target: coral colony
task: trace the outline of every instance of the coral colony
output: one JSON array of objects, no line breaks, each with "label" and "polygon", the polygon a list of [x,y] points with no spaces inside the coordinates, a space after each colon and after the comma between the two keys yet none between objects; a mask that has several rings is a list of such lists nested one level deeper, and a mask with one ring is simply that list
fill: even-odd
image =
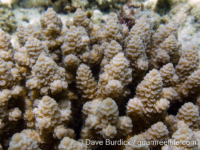
[{"label": "coral colony", "polygon": [[40,19],[40,27],[17,25],[17,35],[18,45],[12,48],[10,35],[1,29],[0,34],[0,138],[1,149],[16,150],[85,150],[90,149],[143,150],[157,149],[168,150],[196,150],[200,148],[197,143],[200,139],[199,121],[200,91],[200,68],[197,47],[193,45],[182,46],[178,39],[176,23],[170,22],[165,25],[157,26],[157,22],[152,13],[143,10],[143,5],[137,3],[133,5],[127,4],[127,9],[123,8],[119,14],[110,13],[105,21],[100,24],[95,24],[87,17],[82,9],[78,8],[74,14],[73,21],[62,22],[53,8],[48,8],[46,12]]}]

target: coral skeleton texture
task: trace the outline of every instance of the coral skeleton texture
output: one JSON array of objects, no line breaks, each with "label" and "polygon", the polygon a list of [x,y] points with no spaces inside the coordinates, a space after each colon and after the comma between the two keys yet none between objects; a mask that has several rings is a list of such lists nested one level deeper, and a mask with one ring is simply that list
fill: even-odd
[{"label": "coral skeleton texture", "polygon": [[[155,27],[157,22],[152,13],[143,10],[141,3],[133,4],[137,10],[132,15],[134,20],[131,25],[124,22],[113,12],[109,14],[106,21],[100,25],[94,23],[88,18],[83,10],[79,8],[75,11],[73,21],[62,22],[53,8],[48,8],[40,20],[41,26],[37,27],[32,26],[24,27],[20,24],[17,28],[18,47],[12,47],[10,35],[0,29],[0,148],[11,150],[82,150],[93,149],[140,150],[161,149],[166,150],[177,149],[182,150],[186,149],[197,150],[199,145],[164,145],[138,145],[138,141],[148,142],[153,141],[164,141],[168,139],[179,141],[200,141],[200,118],[199,114],[200,102],[200,73],[198,48],[194,45],[181,46],[178,41],[177,24],[172,22]],[[130,141],[133,145],[106,145],[105,140],[116,141],[122,140]],[[104,144],[96,144],[88,143],[88,140],[98,143],[102,142]]]}]

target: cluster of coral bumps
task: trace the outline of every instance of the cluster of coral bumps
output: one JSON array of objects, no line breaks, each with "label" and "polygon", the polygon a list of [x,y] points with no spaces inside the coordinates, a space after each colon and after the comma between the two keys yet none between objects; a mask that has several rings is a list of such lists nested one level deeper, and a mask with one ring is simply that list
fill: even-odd
[{"label": "cluster of coral bumps", "polygon": [[[183,47],[177,40],[177,25],[171,22],[154,30],[154,20],[150,13],[140,13],[130,31],[125,24],[120,24],[116,13],[110,13],[105,22],[100,25],[93,24],[81,9],[77,9],[74,15],[73,21],[67,21],[64,25],[53,9],[49,8],[40,20],[41,24],[40,29],[33,26],[24,27],[19,25],[17,29],[17,34],[19,45],[13,48],[8,34],[0,29],[0,129],[0,143],[2,149],[15,150],[57,150],[81,150],[94,149],[145,150],[155,149],[170,150],[194,150],[198,149],[198,144],[158,145],[139,145],[138,141],[143,142],[171,140],[196,142],[200,140],[199,120],[200,84],[200,72],[198,50],[193,44]],[[129,141],[133,144],[119,145],[93,144],[87,141],[105,142],[108,138],[112,142],[121,140]]]}]

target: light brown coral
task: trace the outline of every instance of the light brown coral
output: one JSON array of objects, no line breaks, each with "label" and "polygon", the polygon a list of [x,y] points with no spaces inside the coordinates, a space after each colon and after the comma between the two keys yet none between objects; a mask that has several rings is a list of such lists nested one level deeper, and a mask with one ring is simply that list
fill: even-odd
[{"label": "light brown coral", "polygon": [[113,57],[120,52],[122,52],[122,48],[120,44],[114,40],[113,40],[109,43],[110,44],[106,46],[106,48],[103,53],[104,53],[104,56],[102,62],[101,60],[101,65],[102,69],[106,64],[108,64]]},{"label": "light brown coral", "polygon": [[9,6],[1,6],[0,11],[1,15],[0,20],[0,28],[2,29],[6,32],[7,32],[11,33],[15,31],[17,26],[16,23],[15,16],[12,10],[7,7]]},{"label": "light brown coral", "polygon": [[[178,130],[172,135],[172,139],[173,139],[180,142],[179,145],[176,146],[180,149],[192,149],[190,150],[197,148],[198,144],[197,146],[197,143],[195,135],[189,127],[188,129],[188,127],[183,121],[179,121],[181,122],[178,122]],[[187,144],[184,143],[187,141]]]},{"label": "light brown coral", "polygon": [[110,42],[113,40],[118,41],[116,42],[121,43],[122,41],[123,36],[122,33],[122,29],[123,31],[121,24],[119,24],[119,22],[117,18],[117,14],[115,13],[110,13],[107,19],[106,20],[104,25],[102,29],[100,26],[96,25],[93,26],[93,29],[90,35],[91,35],[91,42],[95,43],[99,43]]},{"label": "light brown coral", "polygon": [[149,141],[164,140],[168,138],[168,130],[166,126],[161,122],[157,122],[157,123],[152,125],[151,128],[150,128],[146,131],[143,133],[142,134],[145,139],[145,140]]},{"label": "light brown coral", "polygon": [[[1,31],[0,46],[1,55],[0,62],[0,125],[1,143],[3,148],[7,148],[9,139],[13,138],[10,143],[12,143],[16,137],[14,134],[20,127],[21,133],[18,133],[19,139],[19,144],[26,145],[23,141],[29,140],[28,144],[34,143],[39,144],[41,149],[106,149],[111,147],[103,147],[106,146],[88,144],[88,147],[80,142],[85,142],[89,139],[98,142],[108,139],[112,141],[124,139],[129,140],[137,145],[116,146],[113,148],[120,149],[154,149],[153,145],[140,147],[135,143],[139,140],[146,142],[154,140],[162,141],[168,138],[180,140],[184,138],[184,132],[191,139],[195,140],[191,134],[199,131],[199,115],[198,108],[194,105],[197,99],[199,95],[199,57],[195,46],[182,47],[177,41],[177,26],[173,23],[162,25],[157,29],[155,22],[154,14],[147,11],[141,12],[144,6],[137,3],[127,2],[128,11],[133,8],[132,14],[135,22],[128,24],[120,25],[120,19],[127,19],[118,17],[115,13],[110,13],[104,21],[105,23],[93,24],[86,14],[81,9],[77,9],[72,22],[68,21],[66,25],[63,25],[61,20],[53,10],[49,8],[41,19],[41,27],[30,26],[26,28],[22,26],[18,27],[17,35],[19,44],[13,50],[10,44],[10,39],[8,35]],[[168,145],[164,149],[175,148],[185,149],[184,146],[171,147]],[[184,121],[186,125],[182,131],[179,121]],[[82,138],[77,141],[73,140],[78,137]],[[155,146],[155,150],[161,147]],[[192,101],[194,104],[185,102]],[[189,149],[197,148],[192,146]],[[8,51],[8,55],[3,55]]]},{"label": "light brown coral", "polygon": [[59,108],[58,105],[55,100],[47,96],[44,96],[40,102],[39,101],[38,107],[33,110],[33,112],[35,116],[36,121],[35,124],[36,128],[40,131],[46,130],[48,132],[54,131],[53,130],[56,125],[57,125],[61,124],[62,120],[61,119],[61,113]]},{"label": "light brown coral", "polygon": [[28,27],[23,27],[22,25],[18,25],[17,29],[17,33],[18,41],[20,45],[20,46],[24,46],[24,45],[28,39],[28,38],[33,37],[40,40],[42,39],[41,34],[41,33],[38,28],[31,25],[26,26]]},{"label": "light brown coral", "polygon": [[160,68],[171,61],[176,64],[177,62],[177,58],[179,57],[178,52],[178,46],[176,41],[177,37],[177,24],[173,22],[171,22],[166,25],[160,26],[160,28],[152,35],[153,42],[150,54],[150,67],[159,69]]},{"label": "light brown coral", "polygon": [[144,107],[142,103],[139,99],[135,98],[132,99],[131,98],[128,102],[126,110],[127,108],[127,114],[135,119],[137,118],[135,117],[143,117],[143,113],[145,113],[145,111]]},{"label": "light brown coral", "polygon": [[156,69],[153,69],[145,76],[143,81],[137,86],[136,93],[137,98],[139,98],[142,102],[147,112],[148,113],[152,113],[156,110],[153,107],[157,100],[160,98],[162,90],[162,80],[159,73]]},{"label": "light brown coral", "polygon": [[185,125],[186,123],[188,127],[193,130],[196,129],[198,129],[200,117],[199,114],[199,112],[196,106],[190,102],[189,103],[185,103],[179,110],[176,116],[177,121],[182,121],[180,120],[184,121]]},{"label": "light brown coral", "polygon": [[178,99],[178,93],[171,87],[169,88],[163,88],[162,92],[162,96],[161,97],[166,99],[170,101],[170,103],[173,103],[177,101]]},{"label": "light brown coral", "polygon": [[199,58],[197,50],[195,46],[194,45],[192,46],[183,47],[180,60],[179,61],[176,67],[175,66],[176,74],[178,75],[180,82],[184,82],[187,78],[188,76],[192,74],[192,72],[196,70],[199,64]]},{"label": "light brown coral", "polygon": [[[132,35],[130,40],[128,42],[127,47],[125,51],[126,57],[130,60],[131,64],[131,66],[137,69],[143,70],[147,70],[148,66],[148,62],[146,57],[145,48],[143,43],[139,35]],[[142,64],[144,65],[139,64],[140,60],[139,62],[140,58],[142,62],[146,64]],[[140,66],[145,66],[144,68]]]},{"label": "light brown coral", "polygon": [[132,27],[129,33],[129,35],[126,39],[125,41],[127,41],[124,43],[128,44],[128,43],[131,39],[133,36],[138,35],[139,35],[141,40],[142,40],[143,46],[147,54],[148,55],[149,55],[151,46],[151,39],[152,41],[151,37],[152,33],[151,28],[152,28],[150,19],[149,19],[147,15],[145,15],[135,21],[135,25],[133,26]]},{"label": "light brown coral", "polygon": [[[125,57],[123,53],[118,53],[110,62],[110,63],[105,66],[104,67],[104,73],[101,74],[100,77],[98,84],[98,90],[97,92],[99,97],[105,98],[106,97],[110,97],[114,98],[115,97],[114,93],[111,92],[114,91],[116,90],[106,90],[106,88],[109,89],[111,88],[111,82],[114,82],[111,80],[117,80],[121,82],[121,89],[122,89],[131,82],[132,79],[131,70],[129,67],[129,62]],[[113,87],[119,87],[116,89],[120,89],[120,85],[119,83],[115,83]],[[119,90],[117,94],[120,94],[121,90]],[[110,85],[107,84],[110,82]]]},{"label": "light brown coral", "polygon": [[12,60],[13,54],[13,52],[10,40],[12,38],[1,29],[0,30],[0,57],[5,61],[14,61]]},{"label": "light brown coral", "polygon": [[90,20],[88,17],[87,19],[85,13],[80,9],[82,8],[78,8],[74,14],[73,20],[73,24],[76,26],[84,26],[82,27],[86,28],[87,31],[89,28]]},{"label": "light brown coral", "polygon": [[[64,37],[63,36],[64,41],[63,45],[61,47],[63,56],[65,57],[66,55],[73,54],[82,61],[84,61],[84,54],[89,51],[88,46],[89,42],[89,38],[86,31],[84,27],[80,26],[76,27],[77,26],[70,26],[69,30],[67,30]],[[89,57],[88,55],[87,57]]]},{"label": "light brown coral", "polygon": [[51,93],[57,93],[67,89],[68,85],[68,84],[66,81],[67,75],[65,69],[61,67],[58,67],[56,63],[51,59],[43,54],[41,54],[38,58],[37,62],[35,64],[32,69],[32,71],[33,77],[26,82],[26,86],[30,89],[36,89],[40,90],[40,93],[45,95],[46,94],[49,92],[50,89]]},{"label": "light brown coral", "polygon": [[54,138],[62,139],[63,137],[67,136],[67,132],[68,132],[66,128],[62,125],[57,126],[54,130],[54,135],[53,133]]},{"label": "light brown coral", "polygon": [[87,65],[83,64],[81,64],[78,69],[77,72],[77,76],[76,78],[77,82],[77,86],[81,93],[82,93],[82,97],[88,99],[93,100],[91,99],[95,99],[96,96],[97,84],[94,78],[90,69]]},{"label": "light brown coral", "polygon": [[43,53],[47,55],[49,54],[48,48],[46,46],[44,42],[42,42],[39,40],[33,37],[29,37],[26,42],[23,48],[22,46],[18,51],[20,52],[16,52],[14,56],[15,60],[18,64],[18,65],[23,67],[24,66],[30,67],[31,68],[36,62],[40,54]]},{"label": "light brown coral", "polygon": [[87,102],[84,106],[84,112],[87,117],[85,121],[85,126],[82,130],[82,137],[84,140],[88,138],[91,139],[95,140],[96,139],[95,135],[96,136],[100,138],[108,139],[119,138],[127,136],[132,130],[132,121],[129,117],[123,116],[124,117],[119,117],[119,113],[118,108],[115,101],[110,98],[108,98],[102,101],[102,102],[97,99],[98,100],[94,100],[91,102]]},{"label": "light brown coral", "polygon": [[24,120],[26,121],[27,125],[29,128],[33,128],[35,125],[35,117],[33,113],[32,112],[32,108],[30,108],[26,110],[24,114]]},{"label": "light brown coral", "polygon": [[23,133],[18,133],[14,134],[9,144],[9,146],[8,150],[10,150],[23,149],[21,148],[25,149],[40,150],[39,145],[38,147],[37,141],[36,141],[30,137]]},{"label": "light brown coral", "polygon": [[0,86],[2,89],[9,88],[10,88],[15,85],[18,84],[18,83],[20,79],[20,76],[18,79],[18,76],[15,76],[17,72],[14,71],[13,63],[5,62],[1,57],[0,59]]},{"label": "light brown coral", "polygon": [[118,135],[121,136],[125,136],[132,132],[132,128],[133,126],[131,118],[130,118],[126,116],[121,116],[123,117],[119,117],[118,124],[119,128],[118,129]]},{"label": "light brown coral", "polygon": [[198,92],[200,89],[200,84],[199,86],[200,80],[200,69],[199,69],[195,71],[194,71],[187,79],[183,84],[181,88],[181,91],[182,93],[185,97],[189,95],[199,94]]},{"label": "light brown coral", "polygon": [[40,143],[41,141],[41,140],[40,136],[38,132],[32,129],[24,129],[26,130],[22,130],[21,133],[22,133],[36,141],[38,142],[36,143]]},{"label": "light brown coral", "polygon": [[115,125],[117,123],[118,117],[119,111],[118,113],[118,108],[116,104],[112,99],[108,98],[106,99],[100,104],[95,113],[95,116],[97,116],[100,122],[101,126],[107,126],[107,124]]},{"label": "light brown coral", "polygon": [[149,146],[145,144],[141,144],[141,143],[145,143],[146,142],[145,138],[141,135],[136,135],[128,139],[129,143],[130,144],[126,144],[124,150],[149,150]]},{"label": "light brown coral", "polygon": [[70,54],[68,55],[64,58],[63,63],[66,69],[70,70],[77,69],[79,65],[80,61],[74,54]]},{"label": "light brown coral", "polygon": [[9,121],[19,121],[17,120],[21,119],[22,114],[21,116],[22,113],[20,109],[19,111],[19,108],[15,108],[11,110],[9,110],[9,118],[8,116]]},{"label": "light brown coral", "polygon": [[48,8],[48,9],[45,14],[40,20],[41,24],[41,29],[42,29],[41,31],[43,35],[43,37],[44,39],[49,41],[50,43],[49,47],[52,48],[59,46],[61,46],[63,42],[62,38],[60,38],[61,31],[62,27],[62,22],[60,18],[58,17],[56,13],[53,9],[54,8]]},{"label": "light brown coral", "polygon": [[68,137],[66,137],[62,139],[58,147],[59,150],[87,150],[87,146],[84,144],[74,140]]},{"label": "light brown coral", "polygon": [[160,69],[160,74],[163,82],[163,86],[166,87],[171,86],[178,82],[178,77],[175,73],[175,70],[172,63],[169,63],[165,65]]}]

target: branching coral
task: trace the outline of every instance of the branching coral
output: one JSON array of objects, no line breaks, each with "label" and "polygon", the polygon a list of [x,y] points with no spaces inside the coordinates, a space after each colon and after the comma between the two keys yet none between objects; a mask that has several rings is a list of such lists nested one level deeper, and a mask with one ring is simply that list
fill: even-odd
[{"label": "branching coral", "polygon": [[[149,142],[153,140],[162,141],[168,138],[179,140],[198,140],[199,126],[199,111],[197,106],[199,102],[200,78],[199,57],[196,46],[190,45],[183,47],[178,43],[177,26],[174,22],[155,28],[155,20],[150,12],[144,12],[141,4],[134,4],[136,10],[133,15],[134,23],[130,27],[130,32],[126,25],[121,23],[116,13],[110,13],[104,23],[100,25],[94,24],[80,8],[76,10],[73,20],[63,23],[54,10],[50,7],[40,20],[41,27],[30,26],[26,28],[20,25],[17,30],[18,47],[12,48],[9,35],[0,30],[0,79],[0,132],[1,136],[0,143],[4,149],[37,149],[88,149],[95,148],[104,149],[111,148],[111,145],[105,148],[105,141],[128,140],[134,142],[139,140]],[[135,145],[114,145],[116,149],[140,149],[160,148],[161,146],[150,145],[139,147],[135,142]],[[88,144],[88,140],[103,143],[102,145]],[[179,144],[178,148],[189,148]],[[170,148],[169,144],[162,148]],[[189,149],[195,148],[193,144]],[[187,134],[186,138],[183,133]],[[6,143],[10,143],[9,147]]]}]

